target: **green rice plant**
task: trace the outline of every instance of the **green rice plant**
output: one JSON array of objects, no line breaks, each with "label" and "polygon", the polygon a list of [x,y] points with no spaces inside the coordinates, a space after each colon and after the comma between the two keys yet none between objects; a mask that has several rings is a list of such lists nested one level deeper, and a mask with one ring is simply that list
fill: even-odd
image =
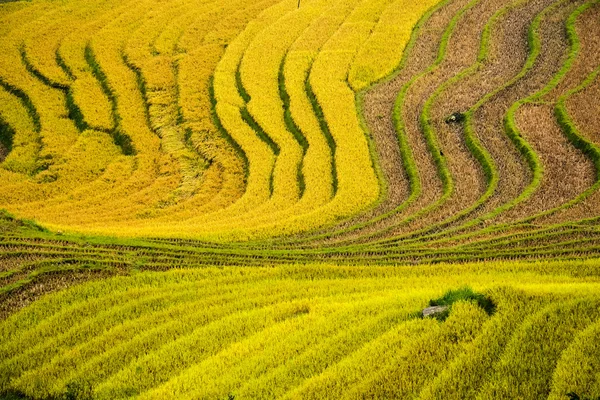
[{"label": "green rice plant", "polygon": [[[191,335],[169,344],[158,352],[140,359],[127,369],[123,370],[96,388],[95,392],[99,398],[112,398],[130,395],[149,388],[166,381],[170,375],[176,374],[188,365],[199,362],[210,354],[214,354],[236,339],[262,330],[275,321],[280,321],[297,316],[300,305],[294,303],[282,304],[263,309],[258,309],[227,318],[222,321],[198,330]],[[209,338],[217,339],[208,343]]]},{"label": "green rice plant", "polygon": [[368,375],[361,383],[350,389],[344,397],[349,398],[384,398],[413,396],[418,393],[428,380],[440,373],[446,362],[461,354],[465,345],[466,345],[476,338],[487,316],[485,312],[475,305],[463,302],[457,302],[453,313],[443,325],[438,322],[423,321],[432,325],[430,329],[422,336],[414,338],[402,347],[401,351],[380,371],[373,375]]},{"label": "green rice plant", "polygon": [[37,119],[29,119],[33,112],[35,117],[35,109],[27,109],[29,103],[26,97],[21,97],[10,94],[14,93],[10,88],[7,92],[4,88],[0,93],[1,103],[4,106],[0,110],[0,117],[3,121],[2,128],[2,143],[9,152],[4,159],[2,165],[6,170],[27,175],[33,175],[40,167],[40,162],[38,158],[40,147],[39,131],[35,122]]},{"label": "green rice plant", "polygon": [[[301,215],[312,211],[319,206],[324,206],[331,196],[331,191],[323,181],[323,171],[330,168],[333,172],[336,167],[328,158],[323,147],[323,139],[315,123],[315,117],[306,112],[306,84],[312,58],[303,46],[318,49],[328,38],[325,32],[333,33],[335,28],[341,24],[340,11],[350,13],[353,4],[341,1],[324,9],[322,4],[316,3],[298,13],[290,15],[289,22],[286,18],[277,23],[278,29],[289,31],[288,24],[297,22],[303,27],[301,36],[295,42],[286,54],[278,69],[279,96],[284,105],[289,102],[289,107],[298,100],[303,101],[301,118],[293,114],[291,109],[287,115],[284,110],[283,119],[288,129],[306,153],[306,159],[297,165],[303,169],[302,178],[298,180],[299,187],[304,185],[305,191],[297,203],[292,203],[288,206],[279,204],[281,200],[273,200],[266,207],[274,208],[275,212],[264,215],[268,208],[261,207],[250,215],[253,224],[261,223],[260,230],[255,229],[259,237],[268,231],[270,236],[274,233],[309,229],[309,226],[303,226]],[[284,66],[292,62],[296,65],[302,64],[303,71],[294,71],[294,75],[285,77]],[[295,82],[293,97],[288,93],[286,79]],[[309,132],[306,138],[300,130],[300,125]],[[336,174],[333,174],[333,188],[335,192]],[[310,223],[316,225],[321,222],[317,219]],[[329,21],[335,13],[334,25]],[[317,100],[312,98],[313,110]],[[260,214],[260,220],[251,215]],[[302,52],[295,51],[299,47],[303,48]],[[276,35],[286,37],[289,33]],[[333,142],[329,140],[330,147]],[[322,130],[324,125],[320,123]]]},{"label": "green rice plant", "polygon": [[[209,324],[236,313],[248,310],[257,302],[236,301],[235,296],[231,294],[213,295],[200,300],[195,293],[195,300],[176,303],[162,312],[155,312],[143,318],[133,319],[121,328],[111,330],[88,343],[82,343],[41,368],[31,370],[19,380],[24,388],[32,383],[37,383],[39,391],[46,386],[49,393],[62,393],[69,382],[83,380],[95,384],[102,379],[106,379],[137,357],[137,349],[159,349],[163,343],[158,338],[176,338],[182,335],[189,334],[191,330]],[[130,341],[114,348],[114,339],[130,334]],[[246,292],[250,294],[260,294],[265,291],[259,288]],[[221,305],[223,301],[231,302],[226,308]],[[73,364],[79,365],[76,369],[71,368]],[[188,314],[191,310],[196,312],[192,315]]]},{"label": "green rice plant", "polygon": [[[495,164],[490,155],[478,139],[473,129],[473,116],[481,107],[503,88],[507,85],[488,93],[466,112],[461,114],[463,118],[465,141],[466,146],[480,164],[487,181],[487,186],[485,191],[473,205],[455,214],[451,217],[440,223],[431,225],[420,231],[411,233],[408,237],[419,236],[429,231],[438,229],[462,218],[478,208],[488,200],[495,192],[499,179]],[[489,56],[489,46],[491,39],[491,34],[493,29],[498,23],[498,21],[510,11],[522,5],[525,2],[521,0],[510,4],[502,8],[495,13],[486,24],[484,28],[476,64],[465,69],[445,83],[446,91],[454,83],[464,79],[476,72],[484,65]]]},{"label": "green rice plant", "polygon": [[[391,75],[400,63],[406,49],[402,44],[410,42],[410,36],[415,27],[421,20],[423,14],[438,5],[439,1],[433,1],[421,3],[412,3],[401,0],[389,5],[381,14],[373,33],[365,45],[361,49],[349,73],[349,80],[350,84],[356,92],[368,87],[372,84]],[[390,43],[395,44],[390,47]]]},{"label": "green rice plant", "polygon": [[[381,220],[392,215],[399,213],[406,208],[417,199],[421,192],[421,184],[418,178],[418,172],[404,133],[405,129],[403,119],[401,112],[405,97],[410,87],[419,79],[435,70],[443,61],[445,57],[448,42],[458,22],[466,12],[476,4],[476,2],[471,2],[455,15],[443,34],[436,60],[427,70],[415,76],[402,87],[394,105],[394,124],[398,133],[398,139],[401,151],[404,166],[409,180],[410,194],[406,201],[388,213],[378,216],[369,222],[353,226],[349,228],[334,233],[341,233],[348,232],[354,229],[358,229],[367,225]],[[445,3],[441,2],[436,6],[427,11],[415,28],[405,51],[405,58],[407,53],[414,45],[418,33],[420,28],[434,12],[441,8]],[[415,215],[404,221],[403,223],[410,221],[427,212],[428,209],[422,209]],[[406,61],[404,57],[398,69],[399,70]],[[388,228],[377,232],[379,234],[393,228]],[[439,152],[436,153],[439,159]],[[322,237],[330,236],[326,234]]]},{"label": "green rice plant", "polygon": [[[409,180],[410,192],[409,198],[399,206],[387,213],[378,216],[367,222],[353,225],[347,228],[318,235],[311,235],[305,239],[297,239],[290,242],[294,243],[298,243],[325,238],[332,237],[337,234],[341,234],[364,227],[368,225],[400,212],[411,204],[418,196],[420,189],[417,173],[411,151],[405,136],[400,134],[405,129],[400,127],[402,123],[400,112],[400,99],[403,95],[399,95],[396,102],[394,116],[394,122],[398,135],[398,139],[404,167]],[[440,2],[425,13],[414,27],[410,39],[405,48],[402,59],[393,74],[385,79],[391,79],[400,72],[405,64],[409,52],[414,46],[417,37],[422,27],[432,15],[435,12],[444,6],[447,2]],[[311,97],[315,114],[319,117],[323,131],[328,139],[333,156],[335,153],[335,143],[328,132],[328,128],[319,105],[309,84],[307,84],[306,91]],[[363,89],[356,94],[356,102],[358,110],[362,109],[363,96],[367,89]],[[361,125],[363,130],[368,133],[368,129],[361,115]],[[334,171],[334,194],[337,189],[337,180],[335,170]],[[380,198],[378,204],[386,193],[383,189],[380,194]],[[405,93],[409,86],[404,85],[401,92]],[[380,182],[380,185],[385,185],[385,182]],[[374,86],[377,82],[372,83]]]},{"label": "green rice plant", "polygon": [[[155,54],[152,44],[159,36],[161,32],[171,20],[191,7],[180,2],[167,3],[162,9],[155,11],[161,18],[152,18],[144,22],[133,34],[128,40],[122,55],[126,64],[136,75],[139,90],[143,97],[148,127],[161,137],[161,148],[178,160],[181,177],[181,181],[178,187],[174,190],[170,200],[173,203],[190,198],[204,182],[200,177],[207,179],[210,175],[204,173],[209,166],[207,161],[196,150],[190,141],[186,139],[186,130],[184,126],[183,109],[180,104],[179,87],[179,70],[178,63],[173,54]],[[209,3],[203,11],[208,14],[214,6]]]},{"label": "green rice plant", "polygon": [[32,52],[31,46],[27,46],[24,42],[20,47],[21,60],[29,73],[48,87],[62,91],[65,99],[65,107],[68,111],[68,116],[73,122],[77,129],[81,132],[89,128],[89,126],[85,120],[81,111],[75,102],[72,91],[69,85],[50,78],[43,74],[32,62],[28,53]]},{"label": "green rice plant", "polygon": [[87,26],[64,38],[55,52],[57,63],[70,79],[70,91],[73,101],[79,108],[85,121],[95,129],[110,133],[115,127],[115,118],[113,114],[113,107],[106,93],[90,68],[85,56],[85,49],[89,40],[88,35],[94,32],[94,28]]},{"label": "green rice plant", "polygon": [[[279,20],[260,33],[250,45],[245,54],[240,66],[240,81],[247,91],[248,112],[258,120],[255,126],[260,126],[259,133],[264,129],[264,135],[277,142],[277,160],[273,173],[274,195],[278,197],[286,194],[280,203],[274,207],[279,208],[293,205],[302,195],[304,183],[304,175],[302,171],[302,159],[307,145],[306,140],[299,130],[289,130],[284,109],[285,105],[285,91],[282,93],[282,83],[281,66],[289,47],[316,16],[323,12],[323,3],[316,2]],[[271,43],[268,48],[265,43]],[[289,124],[290,114],[287,118]]]},{"label": "green rice plant", "polygon": [[25,4],[18,2],[14,2],[9,0],[5,0],[0,3],[1,4],[0,9],[0,15],[4,20],[6,17],[10,17],[12,16],[18,11],[22,9],[25,5]]},{"label": "green rice plant", "polygon": [[[291,223],[291,221],[288,223],[286,223],[287,227],[286,226],[286,230],[289,230],[290,228],[290,227],[294,227],[295,223]],[[264,232],[265,230],[265,232],[269,231],[268,227],[265,226]],[[302,227],[297,227],[299,228],[292,228],[293,229],[297,229]],[[298,219],[300,218],[296,218],[294,219]],[[307,218],[302,218],[305,219]]]},{"label": "green rice plant", "polygon": [[[511,208],[530,197],[535,189],[541,182],[543,170],[538,157],[522,137],[514,120],[516,111],[521,105],[530,102],[535,102],[557,86],[568,72],[579,53],[579,48],[577,36],[573,28],[576,18],[596,3],[592,1],[584,4],[573,11],[567,19],[566,24],[570,46],[568,57],[561,68],[543,88],[528,97],[513,104],[506,113],[504,121],[505,131],[525,158],[533,173],[531,183],[516,199],[475,220],[469,222],[464,226],[473,226],[481,221],[491,218]],[[539,38],[536,33],[544,17],[563,4],[562,2],[556,2],[545,9],[535,18],[530,27],[528,36],[530,51],[528,58],[521,72],[504,87],[510,86],[526,75],[534,65],[540,50]]]},{"label": "green rice plant", "polygon": [[[562,3],[558,2],[549,6],[537,15],[529,29],[529,41],[530,51],[528,59],[520,72],[508,82],[485,96],[471,109],[474,112],[493,97],[497,92],[513,85],[526,75],[534,65],[538,55],[540,43],[536,33],[543,18]],[[486,191],[472,207],[451,217],[446,223],[451,223],[474,210],[482,204],[494,193],[498,178],[491,167],[491,159],[481,152],[482,148],[476,145],[471,127],[472,119],[472,114],[470,110],[466,114],[465,125],[466,123],[467,146],[476,154],[482,153],[477,158],[482,164],[488,180],[488,186]],[[518,1],[495,13],[485,28],[477,64],[464,71],[454,78],[457,80],[461,79],[477,70],[487,57],[491,30],[497,20],[514,7],[518,6],[522,3]],[[457,232],[465,228],[475,226],[482,221],[489,219],[510,208],[522,200],[517,199],[508,203],[485,215],[465,223],[458,227],[435,234],[424,236],[428,240]],[[514,114],[518,106],[516,102],[506,114],[514,116],[504,120],[505,130],[513,140],[519,143],[517,147],[527,147],[520,136],[510,135],[515,132]],[[560,82],[560,77],[564,76],[570,67],[572,61],[565,64],[552,81],[539,91],[529,97],[533,99],[544,94]],[[574,11],[567,25],[571,24],[579,14],[589,7],[589,5]],[[534,153],[526,152],[531,167],[539,164]],[[541,181],[541,169],[534,176],[531,185],[538,185]],[[574,46],[571,50],[571,59],[576,58],[577,50]],[[410,237],[419,233],[424,233],[433,228],[425,228],[422,232],[412,233],[404,236]],[[531,191],[526,191],[526,197],[531,195]],[[383,243],[389,241],[384,238]],[[419,238],[415,241],[423,240]]]},{"label": "green rice plant", "polygon": [[397,325],[381,335],[367,343],[362,347],[335,364],[329,367],[320,374],[308,379],[304,383],[288,393],[287,398],[318,399],[329,399],[342,398],[348,389],[363,381],[365,376],[372,375],[385,368],[385,364],[380,361],[388,355],[400,351],[406,342],[412,337],[424,334],[430,327],[430,323],[417,319],[413,319]]},{"label": "green rice plant", "polygon": [[598,366],[598,351],[595,345],[595,340],[598,336],[599,322],[591,323],[587,328],[576,335],[569,346],[562,354],[553,373],[551,389],[548,399],[563,399],[566,395],[573,399],[593,399],[600,396],[600,389],[597,376]]},{"label": "green rice plant", "polygon": [[[247,383],[253,379],[259,379],[267,368],[277,368],[289,358],[296,356],[302,352],[307,351],[322,339],[348,328],[353,323],[358,323],[363,318],[371,318],[385,306],[389,306],[389,302],[384,303],[379,299],[345,305],[338,302],[343,299],[338,297],[333,304],[324,305],[322,310],[317,306],[311,306],[301,324],[292,333],[286,330],[287,334],[282,340],[275,340],[264,342],[265,338],[262,333],[243,342],[216,358],[222,363],[230,364],[226,374],[222,373],[223,364],[211,365],[217,360],[211,359],[186,371],[186,373],[155,390],[148,393],[145,397],[156,398],[167,396],[198,398],[216,398],[223,397],[229,392],[241,396]],[[204,377],[207,372],[215,373],[221,376]],[[282,325],[275,325],[274,328],[282,328],[290,324],[286,323]],[[240,356],[244,361],[240,363]],[[283,355],[289,353],[289,357]]]},{"label": "green rice plant", "polygon": [[[595,262],[550,262],[534,264],[498,263],[412,267],[345,267],[333,265],[284,266],[272,268],[212,268],[163,272],[147,272],[90,283],[46,297],[0,324],[2,351],[8,358],[3,364],[11,379],[4,382],[1,391],[16,391],[35,397],[68,395],[70,387],[88,387],[96,397],[122,397],[136,392],[145,397],[212,398],[233,395],[240,397],[271,394],[295,398],[338,398],[370,393],[374,396],[413,395],[433,396],[445,389],[459,399],[459,393],[474,393],[495,383],[494,378],[514,376],[519,385],[525,384],[503,364],[524,368],[511,354],[529,354],[527,348],[536,348],[539,340],[528,342],[532,329],[566,339],[585,319],[561,333],[554,328],[567,315],[582,316],[593,322],[594,296],[597,290]],[[491,317],[473,301],[458,300],[446,322],[417,318],[417,314],[435,295],[463,285],[466,281],[473,285],[475,293],[486,293],[498,308]],[[490,382],[478,367],[483,365],[498,371]],[[534,379],[550,381],[554,369],[551,365]],[[36,342],[36,346],[24,352],[18,350],[27,342]],[[546,320],[549,310],[564,310]],[[527,322],[529,316],[540,323]]]},{"label": "green rice plant", "polygon": [[[508,344],[503,355],[495,367],[493,376],[484,387],[478,398],[485,398],[491,394],[498,398],[536,398],[549,395],[551,375],[562,352],[568,345],[576,333],[584,329],[598,318],[597,305],[597,299],[591,298],[552,305],[527,319]],[[527,337],[528,341],[523,341],[522,337]]]},{"label": "green rice plant", "polygon": [[229,212],[234,211],[242,214],[263,203],[270,197],[270,181],[275,162],[275,156],[267,144],[260,140],[256,133],[243,119],[241,112],[245,105],[245,101],[241,93],[244,93],[238,83],[239,78],[237,72],[245,51],[255,36],[271,21],[276,21],[287,5],[283,2],[262,15],[263,22],[250,25],[229,45],[214,74],[214,89],[216,104],[216,112],[224,128],[245,153],[248,160],[248,185],[245,193],[240,200]]},{"label": "green rice plant", "polygon": [[375,317],[367,314],[361,319],[347,318],[343,329],[324,338],[304,352],[292,357],[277,367],[253,380],[246,383],[236,391],[241,397],[270,396],[281,396],[326,368],[330,364],[339,361],[366,342],[389,329],[392,325],[406,318],[406,312],[392,310],[381,314]]},{"label": "green rice plant", "polygon": [[117,98],[109,84],[106,76],[96,59],[92,48],[88,45],[85,49],[85,58],[94,76],[98,81],[106,97],[110,100],[112,109],[113,123],[115,130],[113,136],[115,144],[121,148],[124,155],[134,155],[135,151],[131,139],[127,134],[123,133],[120,127],[121,121],[120,123],[121,118],[118,111],[118,107]]},{"label": "green rice plant", "polygon": [[431,382],[421,391],[420,398],[427,399],[439,399],[443,398],[460,399],[471,397],[476,397],[481,385],[485,383],[489,371],[502,353],[513,332],[533,309],[539,308],[541,299],[531,299],[525,293],[506,287],[494,291],[491,295],[497,304],[497,313],[484,324],[480,335],[466,348],[464,353],[459,356],[453,361]]},{"label": "green rice plant", "polygon": [[440,297],[429,301],[429,306],[446,306],[447,308],[444,312],[435,314],[435,318],[442,321],[446,320],[451,313],[453,304],[460,301],[467,302],[471,302],[476,304],[484,310],[489,316],[495,313],[496,306],[492,300],[483,294],[475,292],[469,287],[462,287],[462,288],[450,290]]}]

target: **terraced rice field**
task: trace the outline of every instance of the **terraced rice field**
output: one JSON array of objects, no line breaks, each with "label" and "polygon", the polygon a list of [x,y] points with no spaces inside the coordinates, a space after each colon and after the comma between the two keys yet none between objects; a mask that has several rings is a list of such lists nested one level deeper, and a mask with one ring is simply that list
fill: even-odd
[{"label": "terraced rice field", "polygon": [[[600,399],[600,0],[99,0],[0,0],[0,249],[0,398],[15,399],[200,399],[393,399]],[[432,319],[421,314],[428,305],[450,306]]]}]

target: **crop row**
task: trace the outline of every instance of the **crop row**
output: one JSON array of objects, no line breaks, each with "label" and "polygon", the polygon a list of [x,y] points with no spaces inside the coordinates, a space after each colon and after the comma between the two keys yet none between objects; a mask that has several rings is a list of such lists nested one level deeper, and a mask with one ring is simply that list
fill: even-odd
[{"label": "crop row", "polygon": [[[571,391],[590,396],[599,395],[587,382],[594,382],[594,372],[571,360],[585,353],[593,360],[586,340],[598,330],[597,273],[586,277],[581,263],[556,262],[535,264],[497,263],[441,266],[436,271],[428,267],[401,268],[312,265],[254,269],[212,268],[131,275],[86,284],[46,297],[0,323],[1,390],[35,397],[68,395],[78,390],[98,398],[123,398],[134,394],[147,398],[220,398],[232,395],[241,398],[269,397],[312,398],[421,396],[428,398],[501,397],[518,398],[560,397]],[[489,314],[476,303],[466,301],[455,304],[445,322],[417,317],[428,301],[467,281],[495,303],[495,312]],[[503,288],[498,287],[495,276],[502,276]]]},{"label": "crop row", "polygon": [[[7,50],[0,61],[0,143],[7,153],[1,164],[0,205],[58,232],[53,234],[29,227],[3,231],[2,257],[8,260],[21,256],[44,259],[8,268],[2,284],[10,292],[29,287],[60,270],[71,271],[90,265],[121,270],[220,265],[249,265],[326,260],[343,264],[382,264],[507,259],[566,259],[597,256],[597,128],[579,104],[597,105],[598,71],[597,41],[593,36],[599,1],[472,0],[408,5],[401,1],[315,1],[252,2],[241,0],[225,6],[208,1],[140,2],[81,6],[74,0],[66,5],[39,4],[6,10],[0,39]],[[77,232],[153,239],[78,238],[70,233]],[[398,164],[383,158],[385,146],[397,146]],[[374,125],[389,117],[384,129]],[[56,259],[56,269],[44,263]]]},{"label": "crop row", "polygon": [[[202,235],[213,240],[288,235],[314,229],[354,215],[382,198],[373,148],[364,134],[354,102],[355,95],[344,78],[352,68],[377,70],[376,74],[361,83],[364,88],[389,73],[400,58],[413,24],[430,4],[415,5],[409,14],[398,15],[402,1],[307,3],[299,9],[293,1],[282,2],[263,12],[272,2],[257,5],[242,1],[226,6],[204,1],[192,4],[173,0],[158,6],[150,2],[94,5],[37,6],[8,13],[15,26],[3,33],[7,49],[5,60],[15,66],[3,77],[11,102],[20,101],[23,106],[8,108],[39,123],[40,142],[27,162],[36,166],[5,190],[3,204],[14,212],[44,221],[51,228],[97,232],[100,227],[111,234],[151,236]],[[26,149],[17,138],[35,135],[20,133],[18,122],[2,114],[14,141],[4,167]],[[400,39],[396,52],[382,53],[382,45]],[[263,55],[267,41],[280,47],[278,51]],[[21,30],[20,18],[26,18],[35,29]],[[200,75],[190,73],[202,63],[208,63]],[[250,21],[243,33],[234,40],[233,28],[239,30]],[[242,178],[242,160],[246,160],[246,179]],[[376,62],[371,55],[373,51],[381,53]],[[237,105],[239,111],[232,110],[228,103]],[[330,69],[337,64],[336,77]]]}]

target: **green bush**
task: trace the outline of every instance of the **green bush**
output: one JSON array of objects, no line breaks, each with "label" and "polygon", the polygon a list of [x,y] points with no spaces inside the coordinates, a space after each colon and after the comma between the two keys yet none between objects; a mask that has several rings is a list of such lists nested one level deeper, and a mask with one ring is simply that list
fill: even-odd
[{"label": "green bush", "polygon": [[448,306],[448,309],[444,312],[436,314],[436,318],[443,321],[447,318],[451,310],[453,304],[458,301],[464,301],[476,303],[480,307],[485,310],[488,315],[492,315],[496,311],[496,306],[492,300],[484,295],[476,292],[469,287],[466,286],[461,288],[447,291],[443,296],[429,301],[429,306]]}]

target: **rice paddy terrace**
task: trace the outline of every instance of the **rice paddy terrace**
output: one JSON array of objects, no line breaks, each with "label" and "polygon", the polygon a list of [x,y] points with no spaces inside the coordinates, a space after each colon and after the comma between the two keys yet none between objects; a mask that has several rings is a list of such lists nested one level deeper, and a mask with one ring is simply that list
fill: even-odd
[{"label": "rice paddy terrace", "polygon": [[[593,399],[600,397],[600,267],[600,0],[100,0],[0,1],[0,210],[0,330],[0,398],[66,399],[167,398],[244,399],[248,398]],[[442,318],[421,318],[421,309],[441,302],[450,307]]]}]

